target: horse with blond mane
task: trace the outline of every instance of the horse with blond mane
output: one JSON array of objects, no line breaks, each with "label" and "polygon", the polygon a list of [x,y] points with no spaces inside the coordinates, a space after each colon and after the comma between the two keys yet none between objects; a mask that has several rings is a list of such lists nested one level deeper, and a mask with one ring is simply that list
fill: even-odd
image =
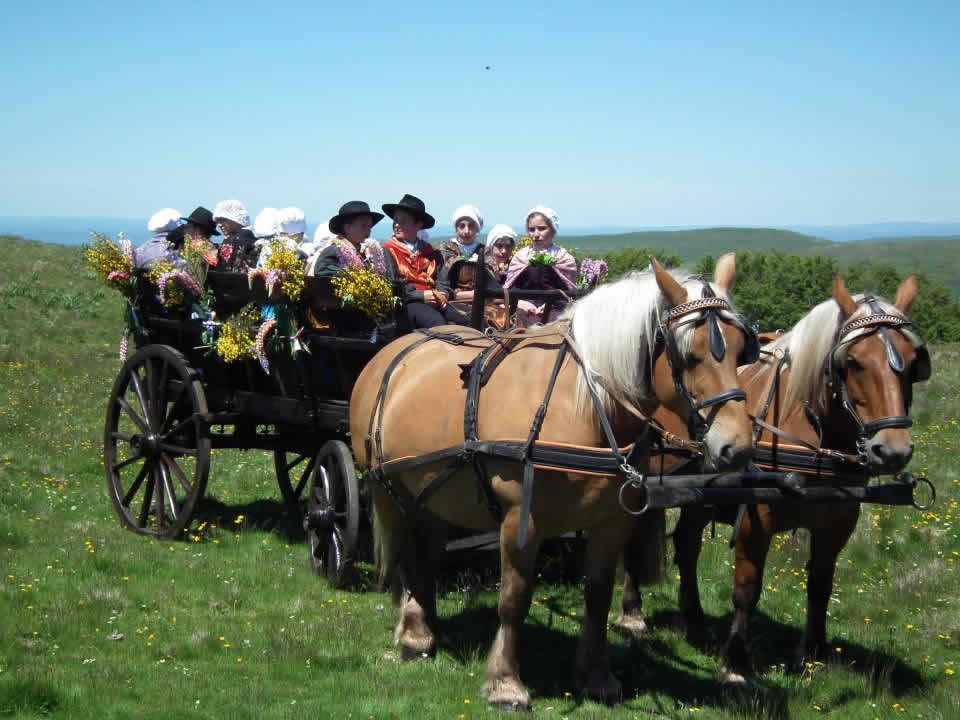
[{"label": "horse with blond mane", "polygon": [[[749,333],[725,300],[736,272],[732,255],[719,261],[713,283],[678,280],[652,260],[652,272],[633,275],[600,288],[569,306],[559,321],[515,338],[508,351],[498,351],[496,369],[486,376],[480,397],[470,396],[470,366],[479,356],[481,365],[493,353],[495,340],[468,328],[443,328],[402,337],[382,350],[361,372],[350,401],[350,422],[357,462],[368,472],[379,538],[381,568],[397,571],[400,617],[395,636],[405,658],[433,653],[436,647],[435,586],[422,510],[461,527],[485,531],[499,527],[501,560],[500,625],[489,655],[482,692],[490,703],[501,708],[528,709],[531,697],[520,679],[517,652],[520,629],[532,601],[537,553],[543,540],[571,530],[588,530],[584,621],[576,661],[576,684],[589,697],[611,701],[619,699],[621,684],[611,672],[606,638],[607,620],[618,557],[635,523],[648,544],[655,544],[662,529],[650,516],[637,520],[624,511],[618,497],[628,466],[645,473],[649,457],[619,449],[647,433],[647,422],[625,410],[625,402],[648,413],[661,405],[680,415],[700,418],[706,464],[723,470],[743,466],[751,451],[751,428],[735,370]],[[563,458],[567,454],[616,456],[618,463],[605,470],[574,467]],[[481,449],[517,442],[534,456],[530,464]],[[451,462],[442,450],[466,445],[472,434],[472,450]],[[637,503],[641,498],[627,489],[624,502]],[[536,466],[536,484],[525,471]]]},{"label": "horse with blond mane", "polygon": [[[850,484],[866,484],[872,475],[897,473],[907,465],[914,450],[909,431],[913,383],[929,379],[930,363],[927,349],[906,318],[917,295],[916,280],[911,274],[899,286],[894,303],[866,295],[851,296],[839,275],[834,279],[833,298],[817,305],[786,333],[765,347],[760,361],[739,369],[749,411],[757,420],[757,464],[770,470],[797,469],[789,465],[806,459],[810,485],[835,483],[844,475]],[[713,519],[734,525],[734,621],[724,652],[726,682],[743,683],[751,671],[747,620],[760,599],[765,560],[773,534],[802,527],[810,532],[810,559],[808,565],[806,626],[797,659],[820,658],[826,647],[826,609],[832,589],[837,557],[854,530],[861,510],[857,502],[816,504],[797,502],[714,508],[694,507],[683,509],[673,536],[680,576],[679,605],[688,630],[695,635],[703,631],[705,619],[699,596],[696,571],[704,527]],[[629,555],[639,551],[628,548],[621,626],[643,630],[640,596],[631,577]],[[846,455],[855,462],[834,461]],[[831,449],[817,456],[814,448]],[[664,424],[676,423],[663,415]]]}]

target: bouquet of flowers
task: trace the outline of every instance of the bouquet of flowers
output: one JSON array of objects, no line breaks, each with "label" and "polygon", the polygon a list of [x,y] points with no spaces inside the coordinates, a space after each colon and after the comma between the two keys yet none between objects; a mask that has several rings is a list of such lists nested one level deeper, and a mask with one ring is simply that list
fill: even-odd
[{"label": "bouquet of flowers", "polygon": [[375,238],[369,238],[361,244],[360,251],[361,255],[365,258],[368,265],[375,273],[382,275],[386,275],[386,267],[385,252],[382,245]]},{"label": "bouquet of flowers", "polygon": [[379,323],[385,322],[398,299],[393,296],[391,284],[382,276],[365,268],[348,267],[344,272],[331,280],[335,296],[340,298],[344,307],[354,307],[365,313]]},{"label": "bouquet of flowers", "polygon": [[231,363],[248,358],[257,358],[256,347],[258,328],[260,324],[261,312],[258,306],[252,303],[245,306],[242,310],[220,326],[219,335],[216,340],[215,348],[218,355],[224,362]]},{"label": "bouquet of flowers", "polygon": [[99,277],[109,286],[119,291],[128,297],[132,296],[135,287],[134,268],[134,256],[131,243],[122,232],[118,235],[118,242],[111,241],[105,234],[93,232],[91,242],[83,247],[83,254],[89,270]]},{"label": "bouquet of flowers", "polygon": [[608,273],[608,265],[604,260],[600,259],[585,258],[580,265],[576,283],[578,288],[583,289],[591,288],[603,282]]},{"label": "bouquet of flowers", "polygon": [[279,237],[270,241],[270,253],[263,267],[249,271],[248,276],[251,287],[257,277],[263,278],[266,286],[268,297],[274,296],[274,291],[288,301],[293,302],[298,300],[304,288],[306,281],[304,261],[298,257],[296,249],[290,249]]},{"label": "bouquet of flowers", "polygon": [[530,266],[540,265],[549,267],[556,265],[556,256],[542,252],[535,252],[530,255],[528,262]]}]

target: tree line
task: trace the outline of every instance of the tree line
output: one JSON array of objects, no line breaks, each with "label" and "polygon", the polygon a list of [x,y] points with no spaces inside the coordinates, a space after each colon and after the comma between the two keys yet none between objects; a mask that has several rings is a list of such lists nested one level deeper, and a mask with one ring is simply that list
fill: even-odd
[{"label": "tree line", "polygon": [[[736,253],[737,275],[732,297],[737,308],[753,323],[762,330],[789,329],[814,306],[832,295],[832,277],[839,272],[852,293],[871,293],[892,301],[900,282],[908,273],[888,264],[874,264],[864,260],[842,270],[835,259],[819,255],[793,255],[778,251],[764,252],[744,251]],[[922,338],[931,343],[960,342],[960,305],[945,285],[917,272],[918,295],[910,315]],[[651,255],[669,268],[690,267],[688,261],[661,248],[627,248],[610,251],[603,256],[609,267],[609,279],[613,280],[630,272],[648,269]],[[694,265],[693,272],[712,277],[716,258],[707,254]]]}]

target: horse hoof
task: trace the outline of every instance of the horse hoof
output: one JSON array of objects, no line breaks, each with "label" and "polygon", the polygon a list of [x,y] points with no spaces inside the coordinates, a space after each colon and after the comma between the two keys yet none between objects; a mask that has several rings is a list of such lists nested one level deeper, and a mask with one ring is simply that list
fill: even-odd
[{"label": "horse hoof", "polygon": [[510,679],[502,679],[498,680],[489,680],[484,683],[481,693],[490,705],[504,712],[526,712],[531,709],[530,696],[526,689],[517,681]]},{"label": "horse hoof", "polygon": [[615,629],[623,633],[636,637],[640,637],[647,633],[648,627],[643,617],[639,615],[621,615],[614,624]]},{"label": "horse hoof", "polygon": [[609,705],[614,705],[619,704],[622,700],[622,684],[613,674],[608,672],[604,678],[597,682],[592,682],[586,685],[582,691],[583,696],[589,699]]},{"label": "horse hoof", "polygon": [[414,649],[403,646],[401,646],[401,660],[404,662],[413,662],[431,658],[430,657],[430,652],[418,651]]}]

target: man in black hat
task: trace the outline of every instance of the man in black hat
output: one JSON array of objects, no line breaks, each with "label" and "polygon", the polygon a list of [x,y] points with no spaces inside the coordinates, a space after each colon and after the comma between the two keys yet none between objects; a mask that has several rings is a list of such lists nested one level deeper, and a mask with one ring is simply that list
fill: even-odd
[{"label": "man in black hat", "polygon": [[419,231],[434,227],[435,220],[425,209],[423,201],[413,195],[405,194],[399,203],[382,205],[383,212],[393,219],[394,234],[384,245],[388,280],[404,282],[403,300],[405,313],[411,328],[423,328],[452,323],[463,323],[463,319],[448,306],[449,287],[438,286],[438,273],[443,264],[442,256],[429,242],[419,237]]},{"label": "man in black hat", "polygon": [[341,206],[339,213],[329,220],[328,226],[332,234],[337,236],[331,245],[322,250],[315,264],[314,275],[318,277],[333,277],[340,273],[344,267],[362,260],[360,253],[361,244],[369,237],[371,229],[383,218],[383,214],[372,211],[367,203],[362,201],[350,201]]},{"label": "man in black hat", "polygon": [[175,250],[181,250],[187,236],[209,240],[213,236],[220,234],[217,228],[211,210],[199,205],[189,216],[180,218],[186,222],[169,233],[167,237],[168,244]]}]

